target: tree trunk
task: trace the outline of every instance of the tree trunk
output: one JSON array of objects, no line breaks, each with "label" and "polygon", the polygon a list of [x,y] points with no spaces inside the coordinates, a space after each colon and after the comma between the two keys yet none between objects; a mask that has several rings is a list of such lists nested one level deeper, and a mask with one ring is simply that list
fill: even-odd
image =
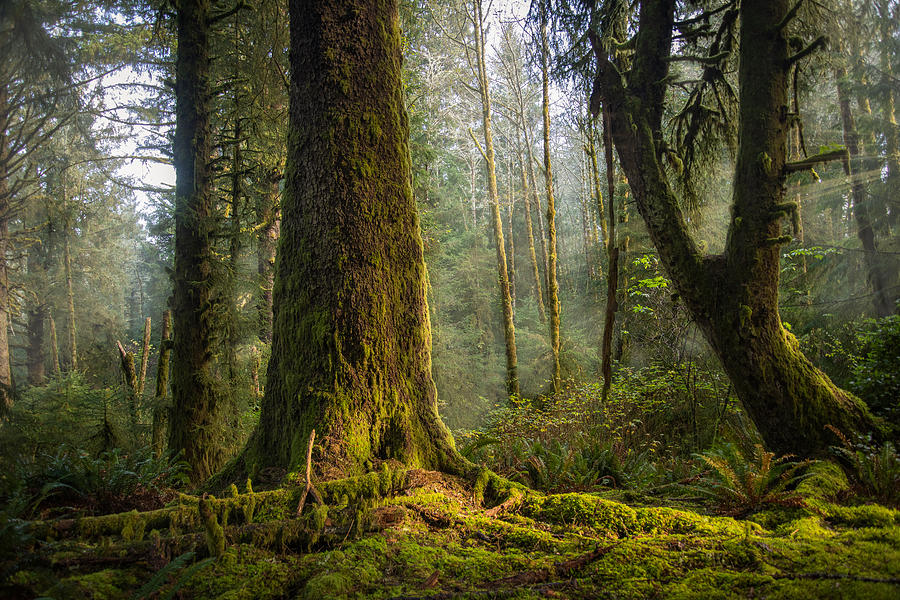
[{"label": "tree trunk", "polygon": [[50,340],[51,362],[52,374],[59,374],[61,369],[59,357],[57,332],[54,318],[51,313],[48,312],[48,316],[50,328]]},{"label": "tree trunk", "polygon": [[639,210],[669,275],[699,327],[719,357],[745,407],[769,447],[775,452],[802,455],[825,455],[832,440],[825,424],[846,431],[871,431],[876,425],[862,402],[836,386],[801,354],[797,340],[782,327],[778,306],[778,290],[780,246],[790,240],[781,237],[781,219],[790,208],[783,202],[788,114],[789,44],[781,21],[788,16],[789,0],[743,0],[739,11],[741,38],[739,68],[740,98],[738,132],[739,145],[735,170],[732,219],[723,256],[702,256],[688,231],[660,160],[662,137],[661,127],[675,8],[675,0],[646,0],[641,3],[640,19],[631,72],[627,86],[610,62],[597,36],[591,36],[600,67],[591,109],[596,113],[599,98],[609,105],[613,138]]},{"label": "tree trunk", "polygon": [[282,175],[276,171],[270,171],[263,176],[264,191],[260,198],[257,216],[258,221],[261,225],[258,235],[257,256],[259,291],[258,311],[259,315],[259,339],[266,343],[271,343],[273,323],[272,289],[274,284],[276,251],[280,230],[279,184]]},{"label": "tree trunk", "polygon": [[864,253],[868,282],[873,291],[873,306],[876,316],[881,317],[889,315],[893,312],[893,305],[888,295],[886,280],[878,254],[869,208],[868,196],[865,184],[860,174],[864,169],[862,162],[860,141],[851,109],[846,71],[841,68],[835,70],[844,143],[847,148],[848,156],[843,162],[844,172],[851,180],[851,191],[853,214],[857,227],[857,231]]},{"label": "tree trunk", "polygon": [[291,98],[287,177],[274,292],[274,330],[271,357],[259,425],[241,456],[222,476],[231,479],[269,467],[296,469],[305,464],[306,445],[312,429],[318,433],[313,463],[320,476],[347,476],[371,469],[378,460],[395,459],[411,466],[459,472],[466,468],[437,412],[436,393],[431,372],[431,333],[425,291],[425,267],[418,218],[412,193],[407,118],[402,97],[399,17],[396,0],[344,0],[328,2],[291,1]]},{"label": "tree trunk", "polygon": [[491,123],[491,104],[485,57],[482,5],[481,0],[473,0],[473,13],[478,77],[482,103],[482,118],[485,147],[483,152],[487,170],[489,199],[491,204],[493,227],[497,258],[500,298],[503,314],[507,377],[506,382],[508,396],[519,395],[519,387],[517,371],[517,352],[515,338],[515,331],[506,256],[497,188],[494,150]]},{"label": "tree trunk", "polygon": [[607,296],[601,348],[601,369],[604,381],[602,395],[602,401],[606,405],[611,387],[612,367],[611,369],[613,332],[615,327],[615,315],[618,309],[617,301],[618,295],[619,251],[616,235],[614,161],[608,109],[604,104],[603,112],[604,150],[606,162],[608,191],[607,201],[608,211],[607,227],[604,234],[608,256],[607,281]]},{"label": "tree trunk", "polygon": [[137,381],[136,393],[140,398],[144,391],[149,360],[151,328],[151,318],[146,316],[143,333],[140,372]]},{"label": "tree trunk", "polygon": [[27,372],[27,380],[30,385],[37,386],[42,385],[45,377],[45,358],[43,345],[44,341],[44,323],[47,311],[46,306],[38,305],[29,309],[27,316],[27,350],[26,354]]},{"label": "tree trunk", "polygon": [[550,152],[549,82],[549,48],[547,26],[548,17],[546,0],[542,0],[540,7],[541,22],[540,26],[541,38],[541,65],[543,100],[543,134],[544,168],[547,202],[548,248],[548,278],[548,300],[550,335],[550,343],[553,359],[552,383],[554,392],[559,392],[561,385],[560,361],[559,357],[560,343],[560,309],[558,295],[557,268],[557,236],[555,219],[556,215]]},{"label": "tree trunk", "polygon": [[883,95],[881,102],[882,110],[882,126],[885,143],[885,157],[887,176],[885,182],[885,204],[889,209],[888,223],[895,238],[900,238],[900,232],[897,228],[900,217],[900,129],[896,120],[895,107],[897,87],[892,56],[896,50],[891,51],[896,42],[891,24],[896,24],[900,11],[896,3],[891,3],[887,0],[877,0],[881,38],[879,46],[881,80],[880,85]]},{"label": "tree trunk", "polygon": [[516,306],[516,280],[515,257],[514,232],[514,205],[515,201],[513,183],[513,171],[511,155],[508,164],[507,215],[509,236],[508,234],[509,282],[511,303],[514,314]]},{"label": "tree trunk", "polygon": [[155,398],[152,419],[151,442],[154,455],[158,458],[162,455],[165,442],[165,429],[169,419],[169,408],[166,400],[168,393],[170,358],[172,348],[171,337],[171,313],[168,309],[163,314],[161,337],[155,385]]},{"label": "tree trunk", "polygon": [[217,431],[217,394],[214,388],[213,355],[214,314],[211,272],[214,258],[211,234],[213,227],[211,181],[209,163],[211,142],[209,130],[210,106],[208,21],[210,16],[209,0],[181,0],[177,3],[176,122],[174,160],[176,171],[175,256],[173,322],[175,333],[173,355],[175,366],[172,379],[173,407],[171,412],[169,446],[172,451],[183,451],[183,457],[190,467],[191,481],[198,482],[210,476],[223,461],[218,441],[222,436]]},{"label": "tree trunk", "polygon": [[535,299],[537,304],[541,323],[545,322],[546,318],[540,273],[536,256],[534,240],[530,190],[528,184],[528,179],[523,161],[521,149],[521,136],[516,136],[519,143],[518,160],[522,176],[522,190],[525,207],[526,235],[529,247],[528,250],[530,261],[532,268],[532,274],[535,292]]},{"label": "tree trunk", "polygon": [[[72,265],[69,236],[70,224],[67,217],[65,221],[65,229],[63,233],[64,243],[64,272],[67,300],[67,328],[69,348],[69,369],[72,371],[78,371],[78,361],[77,340],[76,319],[73,284]],[[67,211],[65,204],[63,209]],[[64,189],[64,194],[68,193]]]}]

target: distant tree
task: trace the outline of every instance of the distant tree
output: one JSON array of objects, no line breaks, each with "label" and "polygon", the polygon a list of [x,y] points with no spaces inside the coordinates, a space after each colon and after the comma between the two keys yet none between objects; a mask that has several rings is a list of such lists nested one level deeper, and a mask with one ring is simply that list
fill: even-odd
[{"label": "distant tree", "polygon": [[[822,454],[830,441],[824,425],[832,425],[844,431],[872,431],[876,425],[860,400],[836,386],[799,351],[797,339],[783,327],[778,309],[779,249],[792,238],[782,233],[782,219],[797,207],[784,201],[786,175],[832,157],[828,155],[810,157],[801,164],[787,162],[786,149],[790,124],[788,84],[791,65],[816,50],[822,40],[792,51],[793,26],[804,3],[785,0],[748,0],[720,3],[704,12],[693,4],[666,0],[642,0],[632,39],[619,39],[608,31],[590,35],[598,65],[591,106],[595,115],[603,104],[609,111],[612,136],[639,211],[675,287],[721,361],[743,403],[768,446],[777,453]],[[665,160],[679,150],[681,167],[688,175],[704,139],[715,140],[715,117],[722,117],[728,92],[722,73],[738,28],[741,36],[738,63],[739,102],[737,128],[737,158],[734,172],[732,218],[723,255],[705,255],[690,236]],[[695,61],[703,73],[673,129],[684,133],[675,143],[668,143],[662,127],[673,61]],[[682,55],[673,55],[674,35],[692,40]],[[612,47],[630,49],[628,64],[611,58]],[[626,2],[609,2],[604,9],[630,10]],[[704,103],[719,98],[719,111],[708,111]]]},{"label": "distant tree", "polygon": [[411,187],[408,126],[400,79],[400,33],[396,0],[345,0],[330,2],[291,0],[291,94],[288,163],[274,292],[274,327],[272,351],[259,425],[243,452],[222,475],[254,474],[267,467],[296,468],[305,460],[306,443],[312,429],[318,433],[314,463],[320,474],[352,474],[364,471],[379,459],[396,459],[408,465],[462,472],[464,464],[438,414],[430,360],[431,336],[425,293],[425,270],[419,224]]}]

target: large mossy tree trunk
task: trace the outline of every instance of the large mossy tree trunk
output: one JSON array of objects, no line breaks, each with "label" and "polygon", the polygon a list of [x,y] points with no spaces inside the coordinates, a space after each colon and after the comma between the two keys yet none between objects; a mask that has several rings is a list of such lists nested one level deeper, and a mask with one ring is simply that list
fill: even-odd
[{"label": "large mossy tree trunk", "polygon": [[230,479],[271,467],[290,470],[305,466],[307,441],[313,428],[317,432],[313,463],[320,476],[352,475],[369,469],[380,460],[394,459],[410,466],[461,472],[466,468],[438,414],[431,365],[431,335],[425,288],[425,266],[417,212],[412,192],[407,117],[402,97],[399,17],[397,0],[355,0],[325,1],[292,0],[290,4],[291,34],[291,99],[287,173],[274,290],[274,328],[271,357],[259,425],[241,456],[222,475]]},{"label": "large mossy tree trunk", "polygon": [[780,246],[790,240],[782,236],[782,219],[792,208],[784,203],[786,147],[789,124],[788,74],[792,64],[788,31],[791,19],[789,0],[744,0],[740,7],[741,44],[739,62],[740,99],[732,216],[723,255],[703,256],[690,235],[672,187],[660,162],[663,150],[662,121],[676,0],[643,0],[632,67],[623,77],[610,61],[597,35],[590,36],[600,65],[591,104],[595,115],[603,101],[610,111],[611,130],[619,158],[653,242],[674,285],[718,357],[768,447],[777,452],[807,456],[825,453],[833,439],[824,426],[832,425],[846,432],[875,430],[876,424],[860,400],[836,386],[804,357],[795,338],[783,328],[778,309],[778,291]]},{"label": "large mossy tree trunk", "polygon": [[208,478],[221,464],[221,453],[216,428],[217,398],[213,370],[214,302],[212,275],[213,257],[211,170],[209,164],[211,148],[208,22],[210,18],[209,0],[181,0],[177,3],[176,122],[174,157],[176,175],[174,300],[172,312],[174,333],[172,387],[172,405],[169,435],[169,449],[183,452],[183,459],[190,465],[190,478],[196,482]]}]

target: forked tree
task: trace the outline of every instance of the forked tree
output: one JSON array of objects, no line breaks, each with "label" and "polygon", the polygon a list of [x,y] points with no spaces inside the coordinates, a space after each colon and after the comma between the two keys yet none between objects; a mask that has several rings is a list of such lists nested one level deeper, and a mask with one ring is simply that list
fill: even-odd
[{"label": "forked tree", "polygon": [[[701,17],[675,0],[642,0],[633,40],[609,40],[590,34],[598,64],[591,109],[596,114],[606,104],[615,146],[640,212],[667,271],[688,309],[721,361],[740,399],[772,451],[802,455],[821,454],[833,440],[824,426],[831,425],[845,431],[870,431],[877,428],[862,401],[836,386],[801,353],[797,339],[783,327],[778,308],[779,260],[782,246],[791,239],[782,232],[782,223],[796,207],[785,201],[785,177],[791,172],[805,168],[831,156],[813,156],[799,163],[787,162],[787,138],[792,122],[788,90],[791,65],[813,52],[820,42],[798,49],[791,44],[798,12],[805,3],[788,0],[748,0],[724,2]],[[689,59],[672,53],[680,45],[672,39],[700,32],[705,23],[718,23],[723,34],[706,48],[708,55],[692,57],[699,63],[707,90],[691,99],[713,97],[710,85],[730,53],[730,31],[739,31],[737,147],[733,186],[732,215],[723,254],[705,255],[691,237],[664,159],[674,151],[663,134],[663,122],[673,61]],[[633,49],[627,62],[611,58],[613,49]],[[702,104],[692,114],[702,114]]]}]

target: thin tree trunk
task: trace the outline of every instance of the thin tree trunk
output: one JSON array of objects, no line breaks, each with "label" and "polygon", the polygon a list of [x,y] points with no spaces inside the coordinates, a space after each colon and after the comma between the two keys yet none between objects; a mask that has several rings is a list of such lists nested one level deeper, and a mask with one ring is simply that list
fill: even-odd
[{"label": "thin tree trunk", "polygon": [[[589,114],[587,118],[588,140],[588,145],[590,161],[590,170],[593,183],[594,199],[601,233],[604,245],[608,247],[609,243],[609,235],[607,221],[606,211],[603,198],[597,156],[597,150],[595,130],[592,117]],[[612,182],[611,175],[613,159],[612,152],[612,148],[604,144],[604,150],[607,154],[607,159],[606,164],[608,172],[608,181]],[[615,185],[609,184],[609,202],[613,201],[612,193]]]},{"label": "thin tree trunk", "polygon": [[48,312],[48,316],[50,328],[50,340],[51,362],[52,374],[59,374],[61,370],[59,356],[57,331],[54,318],[53,318],[52,313]]},{"label": "thin tree trunk", "polygon": [[535,293],[535,299],[537,304],[541,323],[545,322],[546,318],[540,272],[538,266],[535,249],[532,216],[531,198],[525,166],[523,162],[521,147],[521,136],[517,134],[517,142],[519,146],[517,155],[522,177],[522,193],[525,206],[526,236],[529,248],[529,256],[532,267],[532,274]]},{"label": "thin tree trunk", "polygon": [[485,147],[483,152],[487,169],[489,198],[491,206],[495,244],[497,252],[498,278],[500,291],[500,299],[503,312],[504,332],[506,351],[506,386],[508,394],[512,396],[520,394],[517,371],[517,352],[515,338],[515,331],[505,248],[496,179],[495,160],[491,122],[491,104],[484,50],[482,0],[473,0],[473,14],[478,75],[482,104],[482,118]]},{"label": "thin tree trunk", "polygon": [[892,56],[896,56],[896,50],[892,51],[896,42],[891,24],[895,25],[900,14],[900,7],[886,0],[878,0],[880,32],[881,36],[879,47],[882,97],[881,101],[882,113],[882,128],[885,142],[885,159],[887,176],[884,187],[885,199],[884,203],[889,209],[888,223],[895,239],[900,239],[900,231],[897,226],[900,221],[900,131],[896,118],[895,108],[897,87]]},{"label": "thin tree trunk", "polygon": [[160,343],[155,385],[155,398],[152,419],[151,442],[154,455],[158,458],[162,455],[165,443],[165,430],[168,422],[169,407],[166,401],[168,393],[170,361],[170,357],[172,349],[171,334],[171,312],[167,309],[163,314],[161,337]]},{"label": "thin tree trunk", "polygon": [[260,293],[258,304],[259,318],[259,339],[266,343],[271,343],[272,338],[273,316],[272,293],[274,282],[277,244],[280,233],[280,221],[279,184],[282,175],[276,171],[270,171],[264,177],[263,183],[265,190],[261,196],[257,217],[261,226],[259,230],[257,262]]},{"label": "thin tree trunk", "polygon": [[554,392],[559,392],[561,385],[561,378],[559,352],[560,348],[560,309],[558,295],[557,268],[557,249],[556,214],[550,153],[549,79],[549,47],[547,27],[548,18],[546,0],[542,0],[540,7],[541,21],[540,27],[541,35],[541,64],[543,99],[543,133],[544,167],[547,201],[548,247],[548,305],[550,316],[550,343],[553,359],[552,383]]},{"label": "thin tree trunk", "polygon": [[607,403],[612,381],[612,370],[611,366],[613,333],[615,325],[615,315],[617,310],[619,263],[619,249],[617,243],[616,232],[614,164],[611,132],[608,109],[604,103],[603,110],[603,117],[604,151],[606,163],[608,192],[607,198],[608,216],[607,221],[608,225],[604,234],[608,256],[607,281],[607,296],[601,348],[601,369],[604,381],[602,395],[603,404]]},{"label": "thin tree trunk", "polygon": [[176,171],[175,256],[173,322],[175,333],[173,356],[175,367],[172,379],[173,405],[170,422],[169,446],[172,451],[180,451],[190,467],[191,481],[199,482],[209,477],[223,461],[218,426],[218,401],[213,374],[214,298],[212,280],[213,252],[212,233],[213,227],[211,177],[209,163],[211,152],[210,120],[209,49],[208,33],[210,14],[209,0],[180,0],[177,5],[176,122],[174,160]]},{"label": "thin tree trunk", "polygon": [[138,413],[138,405],[137,401],[138,395],[138,378],[135,366],[135,358],[133,352],[126,352],[120,341],[116,343],[119,352],[124,383],[130,406],[130,416],[132,435],[137,436],[138,424],[139,420]]},{"label": "thin tree trunk", "polygon": [[136,393],[140,398],[144,391],[149,360],[151,329],[151,317],[146,317],[144,325],[143,333],[141,357],[140,373],[138,379]]},{"label": "thin tree trunk", "polygon": [[44,305],[37,305],[28,310],[27,321],[27,353],[26,357],[27,367],[27,380],[30,385],[38,386],[43,383],[45,376],[44,333],[44,324],[48,308]]},{"label": "thin tree trunk", "polygon": [[894,310],[887,292],[886,279],[878,256],[874,230],[870,216],[866,187],[859,173],[863,170],[859,137],[851,109],[846,71],[839,67],[835,72],[838,90],[838,99],[840,110],[844,143],[848,151],[848,158],[843,161],[844,173],[851,178],[851,189],[853,216],[857,226],[857,233],[863,248],[868,281],[874,293],[873,300],[873,307],[876,315],[880,317],[890,315]]},{"label": "thin tree trunk", "polygon": [[515,257],[514,232],[514,223],[513,219],[515,199],[513,185],[513,174],[512,159],[510,155],[508,162],[508,175],[507,206],[508,228],[509,233],[508,238],[509,278],[510,294],[513,311],[515,313],[516,301],[516,280]]},{"label": "thin tree trunk", "polygon": [[66,287],[67,301],[67,327],[69,347],[69,365],[71,371],[78,371],[78,358],[77,343],[76,320],[74,296],[71,253],[70,254],[69,227],[68,219],[66,222],[66,228],[63,235],[64,241],[64,274]]}]

